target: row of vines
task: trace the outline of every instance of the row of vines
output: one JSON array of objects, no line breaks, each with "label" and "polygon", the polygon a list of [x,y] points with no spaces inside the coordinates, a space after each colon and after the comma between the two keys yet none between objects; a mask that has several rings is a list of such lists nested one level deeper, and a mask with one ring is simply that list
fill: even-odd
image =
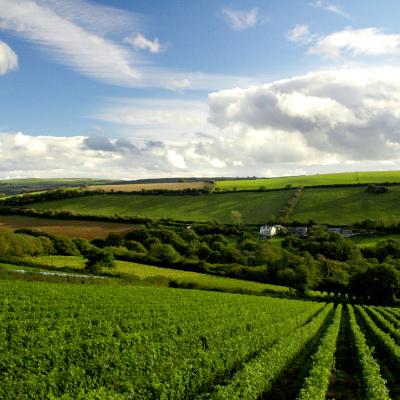
[{"label": "row of vines", "polygon": [[0,399],[253,399],[268,398],[268,394],[290,369],[301,354],[308,350],[307,372],[293,399],[325,399],[330,385],[337,352],[337,344],[345,313],[351,333],[350,345],[356,355],[357,372],[360,382],[360,399],[384,399],[395,398],[396,376],[400,376],[400,353],[399,340],[400,314],[394,308],[348,306],[253,296],[146,287],[84,286],[53,283],[1,280],[0,285]]}]

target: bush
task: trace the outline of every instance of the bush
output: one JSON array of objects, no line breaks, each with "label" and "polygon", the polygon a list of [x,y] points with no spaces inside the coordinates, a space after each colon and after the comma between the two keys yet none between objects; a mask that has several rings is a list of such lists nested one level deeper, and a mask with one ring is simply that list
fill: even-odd
[{"label": "bush", "polygon": [[116,268],[115,259],[112,253],[106,250],[96,248],[92,248],[86,255],[85,257],[87,260],[85,263],[85,271],[92,273],[101,273],[104,267],[110,269]]},{"label": "bush", "polygon": [[389,189],[383,186],[379,186],[374,184],[369,184],[366,190],[366,192],[377,194],[389,193]]}]

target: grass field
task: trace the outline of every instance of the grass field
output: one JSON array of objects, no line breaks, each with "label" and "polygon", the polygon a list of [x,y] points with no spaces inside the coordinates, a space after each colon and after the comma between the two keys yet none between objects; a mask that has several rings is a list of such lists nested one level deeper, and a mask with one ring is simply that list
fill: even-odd
[{"label": "grass field", "polygon": [[400,240],[400,234],[389,234],[391,235],[386,235],[377,237],[369,238],[360,238],[357,236],[352,236],[351,239],[352,240],[360,247],[367,247],[376,246],[376,245],[380,240],[384,240],[391,239]]},{"label": "grass field", "polygon": [[303,222],[308,222],[311,218],[319,223],[323,223],[343,225],[368,219],[378,220],[383,220],[387,222],[400,222],[400,186],[390,187],[389,193],[378,195],[366,192],[365,187],[310,189],[303,190],[302,194],[290,217],[291,220]]},{"label": "grass field", "polygon": [[216,186],[223,190],[225,189],[232,190],[236,187],[239,190],[250,190],[259,189],[261,185],[268,189],[272,189],[283,188],[290,184],[294,187],[301,186],[327,185],[340,184],[374,183],[395,182],[400,182],[400,171],[374,171],[372,172],[360,172],[328,174],[305,176],[299,176],[278,178],[262,179],[246,180],[220,181],[216,182]]},{"label": "grass field", "polygon": [[116,232],[123,236],[128,232],[135,228],[135,225],[106,222],[78,221],[73,221],[35,218],[31,217],[15,216],[0,216],[0,228],[14,231],[15,229],[24,228],[38,229],[52,234],[65,236],[71,238],[75,238],[77,237],[91,240],[95,238],[104,238],[111,232]]},{"label": "grass field", "polygon": [[[193,272],[177,270],[121,261],[116,261],[116,270],[106,270],[114,275],[123,273],[128,275],[132,275],[144,279],[154,277],[161,277],[181,283],[192,284],[198,284],[203,289],[230,289],[228,290],[240,289],[251,292],[260,292],[269,291],[278,293],[281,292],[287,292],[289,289],[283,286],[272,285],[229,278],[215,276]],[[74,270],[79,273],[83,273],[85,259],[81,257],[71,256],[41,256],[39,257],[30,257],[25,259],[38,264],[44,264],[54,266],[54,272],[58,269],[67,267]]]},{"label": "grass field", "polygon": [[280,210],[293,194],[292,190],[274,192],[236,193],[216,194],[200,196],[149,196],[127,195],[100,195],[33,204],[29,206],[38,209],[68,210],[84,214],[112,216],[116,214],[127,216],[147,216],[158,219],[165,218],[188,221],[217,221],[221,223],[232,223],[230,212],[237,209],[242,215],[244,224],[263,224],[273,216],[278,216]]},{"label": "grass field", "polygon": [[182,182],[180,183],[154,183],[132,184],[104,185],[89,186],[89,190],[103,189],[107,192],[114,191],[130,192],[135,191],[141,191],[142,189],[149,190],[174,190],[195,189],[202,189],[212,184],[204,182]]}]

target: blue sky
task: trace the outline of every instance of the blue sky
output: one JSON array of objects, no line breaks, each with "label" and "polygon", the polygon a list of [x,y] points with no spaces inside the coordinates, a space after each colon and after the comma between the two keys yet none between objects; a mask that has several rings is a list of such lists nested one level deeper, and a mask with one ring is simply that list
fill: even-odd
[{"label": "blue sky", "polygon": [[177,176],[251,176],[265,177],[349,171],[400,169],[400,29],[398,25],[400,6],[398,1],[274,1],[162,0],[131,1],[109,0],[0,0],[0,179],[31,177],[100,177],[114,179],[132,179]]}]

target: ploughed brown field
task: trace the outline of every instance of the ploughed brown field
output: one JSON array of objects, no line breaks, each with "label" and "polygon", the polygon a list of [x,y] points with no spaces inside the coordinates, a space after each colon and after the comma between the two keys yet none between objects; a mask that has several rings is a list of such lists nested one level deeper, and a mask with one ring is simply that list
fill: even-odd
[{"label": "ploughed brown field", "polygon": [[0,216],[0,229],[16,230],[20,228],[25,228],[38,229],[42,231],[71,238],[84,238],[90,240],[97,238],[104,238],[111,232],[116,232],[123,236],[136,227],[138,225],[130,224],[125,224],[106,222],[80,221],[56,220],[51,220],[36,218],[16,216]]},{"label": "ploughed brown field", "polygon": [[97,185],[89,186],[89,190],[103,189],[107,192],[112,190],[117,191],[129,192],[134,191],[141,191],[142,189],[149,190],[181,190],[189,188],[192,189],[202,189],[205,187],[210,185],[210,183],[204,182],[182,182],[180,183],[170,183],[138,184],[132,184],[110,185]]}]

